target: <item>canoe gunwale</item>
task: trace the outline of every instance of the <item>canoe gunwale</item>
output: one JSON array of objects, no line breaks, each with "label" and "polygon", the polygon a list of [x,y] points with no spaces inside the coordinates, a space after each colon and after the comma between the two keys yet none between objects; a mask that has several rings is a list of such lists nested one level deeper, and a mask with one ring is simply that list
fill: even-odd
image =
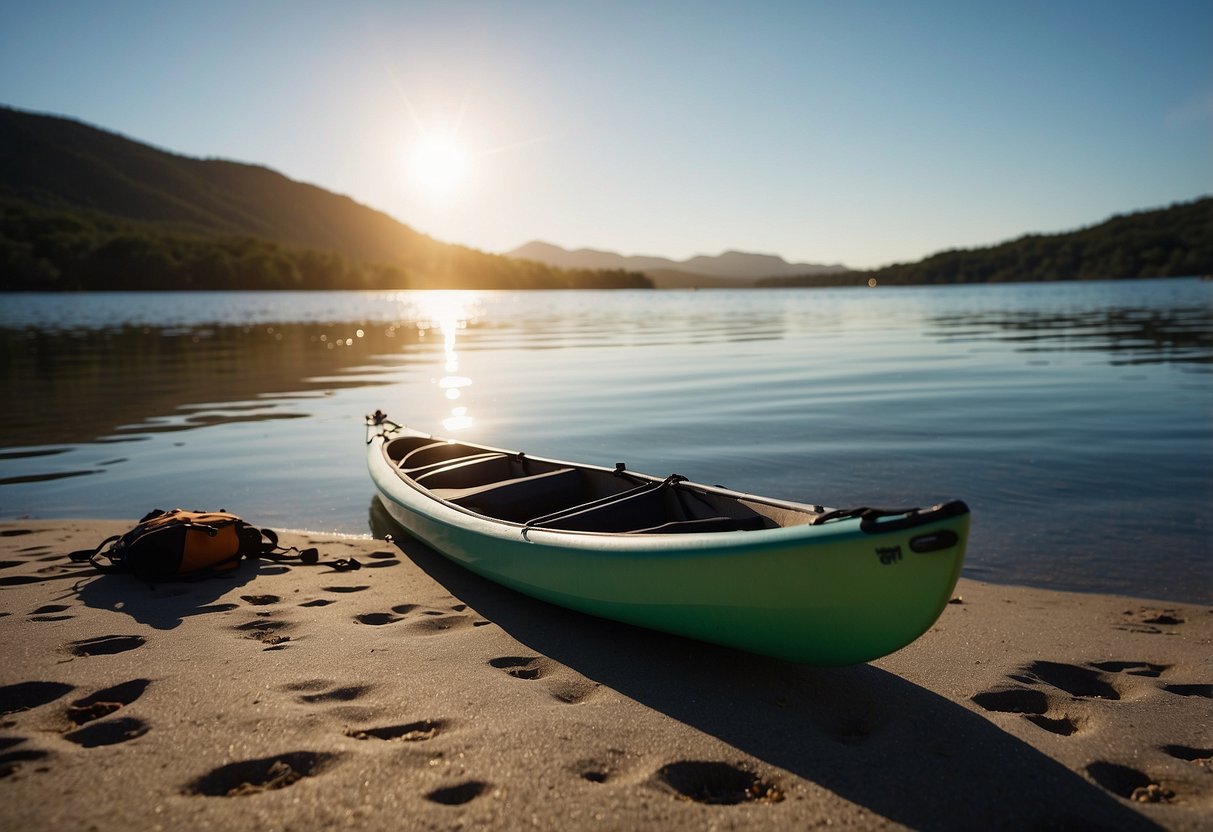
[{"label": "canoe gunwale", "polygon": [[[542,539],[579,548],[576,541],[582,540],[587,547],[597,548],[603,540],[644,542],[679,541],[679,546],[659,545],[658,549],[695,547],[701,549],[732,548],[742,536],[747,544],[758,544],[761,538],[770,537],[772,543],[806,536],[808,526],[821,533],[811,535],[816,543],[830,537],[826,530],[851,533],[856,530],[874,538],[920,527],[927,531],[931,525],[970,513],[967,504],[956,499],[925,508],[887,510],[867,507],[836,509],[820,505],[783,500],[695,482],[679,475],[663,477],[625,469],[622,462],[612,468],[586,463],[575,463],[477,443],[456,442],[390,422],[376,423],[368,416],[368,445],[378,442],[384,465],[394,476],[392,481],[405,485],[419,501],[400,504],[411,512],[426,514],[425,506],[436,505],[467,518],[459,524],[484,535],[520,537],[524,540]],[[676,483],[679,487],[745,503],[751,503],[805,516],[805,522],[744,531],[713,531],[672,534],[637,531],[623,532],[546,528],[537,524],[538,518],[523,522],[495,518],[440,496],[417,482],[398,466],[388,451],[389,442],[402,436],[477,449],[477,455],[499,454],[541,464],[572,468],[603,474],[621,474],[640,483],[636,488]],[[561,514],[586,507],[582,503],[557,512]],[[601,498],[603,502],[616,499],[626,492]],[[393,490],[384,483],[377,483],[385,494]],[[466,458],[459,457],[447,461],[454,466]],[[650,547],[620,544],[625,549]],[[460,522],[450,517],[439,522]]]},{"label": "canoe gunwale", "polygon": [[[394,474],[396,480],[425,501],[438,504],[467,517],[474,524],[486,523],[506,528],[525,538],[538,532],[589,538],[664,539],[673,537],[680,540],[695,537],[720,538],[736,534],[756,535],[812,525],[818,517],[835,510],[822,506],[775,499],[691,481],[681,475],[659,476],[628,470],[621,463],[612,468],[586,463],[577,463],[479,444],[448,440],[395,424],[385,429],[375,430],[379,426],[368,422],[368,445],[377,442],[386,468]],[[604,475],[620,475],[637,483],[635,490],[673,485],[686,490],[739,502],[756,504],[803,517],[802,522],[742,532],[722,531],[671,534],[636,531],[623,532],[546,528],[540,524],[551,517],[537,517],[521,522],[493,517],[443,497],[418,482],[401,468],[389,453],[390,441],[405,437],[459,445],[476,449],[476,461],[483,455],[499,454],[536,464],[562,467]],[[552,514],[562,515],[592,507],[592,503],[613,501],[629,494],[631,489],[592,500],[567,506]],[[452,467],[459,464],[463,457],[446,461]],[[431,474],[436,466],[426,466],[426,475]]]}]

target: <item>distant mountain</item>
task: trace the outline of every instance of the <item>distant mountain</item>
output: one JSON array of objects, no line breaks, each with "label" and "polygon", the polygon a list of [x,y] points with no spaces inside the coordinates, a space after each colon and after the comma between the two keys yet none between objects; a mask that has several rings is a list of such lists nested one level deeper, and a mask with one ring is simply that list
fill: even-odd
[{"label": "distant mountain", "polygon": [[358,288],[363,286],[484,287],[651,286],[641,275],[563,274],[547,266],[528,266],[503,257],[439,242],[351,198],[291,179],[263,166],[180,156],[74,120],[0,107],[0,197],[4,208],[0,234],[0,288],[119,288],[107,282],[125,271],[170,270],[188,259],[192,265],[179,268],[173,288],[277,286],[296,288]]},{"label": "distant mountain", "polygon": [[546,242],[532,241],[508,252],[503,256],[534,261],[561,268],[620,269],[645,273],[661,288],[753,285],[759,279],[847,272],[846,266],[791,263],[776,255],[750,253],[730,250],[716,256],[701,255],[680,261],[654,256],[627,256],[612,252],[584,248],[571,251]]},{"label": "distant mountain", "polygon": [[0,194],[16,197],[46,207],[68,207],[86,209],[134,221],[153,222],[191,230],[245,235],[371,259],[390,260],[407,257],[417,246],[435,241],[382,213],[315,186],[295,181],[265,167],[222,160],[186,158],[73,120],[0,108]]}]

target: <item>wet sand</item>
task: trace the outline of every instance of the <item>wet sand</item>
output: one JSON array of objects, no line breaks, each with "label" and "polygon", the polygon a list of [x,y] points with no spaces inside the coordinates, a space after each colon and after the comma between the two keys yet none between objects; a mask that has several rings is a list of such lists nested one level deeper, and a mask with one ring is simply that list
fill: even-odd
[{"label": "wet sand", "polygon": [[323,829],[348,824],[367,829],[777,829],[821,827],[947,829],[1208,829],[1213,822],[1213,607],[962,582],[935,628],[904,650],[871,664],[835,669],[798,666],[574,614],[515,594],[474,577],[414,542],[287,532],[284,543],[318,547],[323,561],[354,557],[359,571],[251,561],[229,577],[154,585],[67,562],[66,554],[131,527],[131,521],[0,522],[0,826],[6,829]]}]

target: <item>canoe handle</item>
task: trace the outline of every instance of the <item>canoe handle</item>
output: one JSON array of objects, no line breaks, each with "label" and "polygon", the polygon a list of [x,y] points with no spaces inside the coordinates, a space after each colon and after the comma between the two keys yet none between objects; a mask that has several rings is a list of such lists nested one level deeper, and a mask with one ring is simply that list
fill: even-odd
[{"label": "canoe handle", "polygon": [[881,533],[906,530],[941,520],[962,516],[969,513],[969,508],[963,501],[953,500],[927,508],[897,509],[885,509],[866,507],[834,510],[818,516],[812,522],[813,526],[833,521],[860,518],[860,529],[866,533]]},{"label": "canoe handle", "polygon": [[962,516],[969,513],[969,508],[963,501],[953,500],[924,509],[896,510],[866,509],[861,515],[860,529],[866,533],[877,533],[906,530],[941,520]]}]

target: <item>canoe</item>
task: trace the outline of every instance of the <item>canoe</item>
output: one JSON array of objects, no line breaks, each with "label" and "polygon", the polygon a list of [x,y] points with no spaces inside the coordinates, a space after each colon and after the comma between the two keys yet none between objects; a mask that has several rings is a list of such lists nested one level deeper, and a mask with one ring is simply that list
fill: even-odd
[{"label": "canoe", "polygon": [[971,513],[965,503],[955,500],[924,508],[888,510],[861,507],[842,509],[773,499],[691,482],[677,475],[662,477],[632,472],[622,463],[607,467],[567,462],[466,442],[439,438],[399,425],[378,412],[367,419],[368,467],[385,509],[404,530],[448,558],[487,579],[533,597],[588,614],[813,666],[866,662],[900,649],[928,630],[951,598],[963,559]]}]

